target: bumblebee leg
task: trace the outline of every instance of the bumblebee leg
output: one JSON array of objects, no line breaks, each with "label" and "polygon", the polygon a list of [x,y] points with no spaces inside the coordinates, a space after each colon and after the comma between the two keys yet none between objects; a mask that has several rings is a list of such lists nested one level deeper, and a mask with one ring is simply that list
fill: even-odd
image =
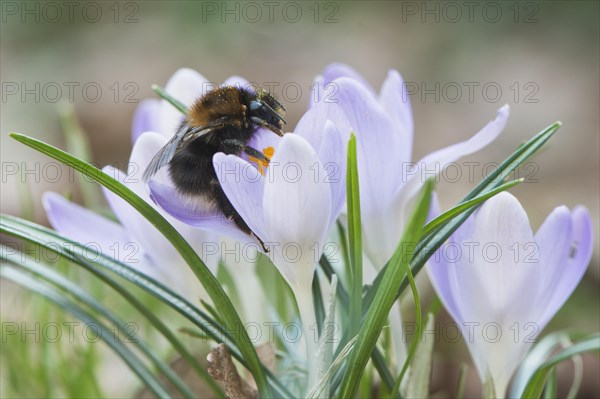
[{"label": "bumblebee leg", "polygon": [[283,132],[281,130],[281,124],[280,126],[276,126],[271,124],[267,122],[262,119],[253,116],[250,119],[259,126],[266,128],[270,130],[276,134],[280,136],[283,136]]},{"label": "bumblebee leg", "polygon": [[250,228],[233,206],[227,197],[219,183],[216,179],[211,182],[211,187],[213,192],[213,196],[219,208],[228,219],[231,220],[244,232],[255,237],[259,242],[265,252],[269,252],[261,238],[258,237]]},{"label": "bumblebee leg", "polygon": [[267,164],[270,160],[264,153],[257,150],[249,146],[244,146],[243,149],[244,152],[251,157],[255,158],[258,160]]}]

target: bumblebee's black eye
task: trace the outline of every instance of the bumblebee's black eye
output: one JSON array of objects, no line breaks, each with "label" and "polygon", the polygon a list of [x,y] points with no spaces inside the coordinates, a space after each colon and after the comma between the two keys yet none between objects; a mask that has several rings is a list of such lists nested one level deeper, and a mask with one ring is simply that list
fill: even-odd
[{"label": "bumblebee's black eye", "polygon": [[278,126],[280,122],[286,123],[282,116],[277,112],[268,104],[259,100],[254,100],[250,102],[249,107],[251,115],[257,117],[274,126]]}]

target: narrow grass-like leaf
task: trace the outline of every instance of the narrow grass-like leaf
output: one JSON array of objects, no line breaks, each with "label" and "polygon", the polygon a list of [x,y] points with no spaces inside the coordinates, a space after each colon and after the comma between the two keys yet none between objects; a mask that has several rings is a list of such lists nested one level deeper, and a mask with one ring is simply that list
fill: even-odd
[{"label": "narrow grass-like leaf", "polygon": [[219,311],[228,328],[239,332],[233,338],[247,363],[247,367],[254,377],[259,391],[263,398],[270,398],[272,394],[270,390],[258,356],[246,330],[242,328],[243,324],[233,305],[227,296],[219,282],[196,253],[180,234],[162,215],[123,184],[91,165],[63,151],[38,140],[16,133],[12,133],[9,135],[16,140],[69,166],[93,179],[119,196],[135,208],[138,212],[158,229],[172,244],[189,266],[205,289],[216,307]]},{"label": "narrow grass-like leaf", "polygon": [[376,293],[372,304],[368,309],[360,329],[357,340],[347,364],[348,366],[340,386],[339,397],[344,398],[350,398],[354,396],[358,388],[361,376],[375,346],[382,329],[387,319],[390,310],[395,300],[398,287],[405,273],[406,266],[412,257],[415,245],[419,241],[429,208],[431,196],[434,186],[433,180],[427,180],[424,185],[414,210],[404,231],[402,239],[390,261],[390,265],[387,269],[379,288]]},{"label": "narrow grass-like leaf", "polygon": [[[70,248],[82,250],[78,256],[75,252],[68,256],[66,252],[56,251],[57,255],[74,262],[78,266],[82,267],[97,277],[103,282],[115,290],[157,329],[169,342],[173,347],[188,363],[192,368],[208,385],[219,397],[223,397],[223,393],[220,387],[197,360],[194,356],[189,353],[185,346],[160,319],[128,290],[117,281],[82,256],[80,254],[86,254],[85,249],[80,247],[80,244],[73,242],[69,243]],[[48,237],[43,237],[43,230],[40,230],[40,234],[36,237],[35,235],[19,235],[19,237],[45,247],[50,250],[64,247],[68,240],[60,241],[50,241],[53,239]],[[7,219],[10,220],[10,216],[6,216],[2,215],[0,231],[11,234],[11,230],[5,226]],[[57,235],[54,239],[58,240],[60,239]],[[8,257],[11,254],[7,252],[6,253]]]},{"label": "narrow grass-like leaf", "polygon": [[[335,358],[330,367],[327,371],[322,378],[322,381],[328,379],[332,379],[332,374],[339,372],[342,368],[343,363],[345,359],[349,356],[353,348],[357,338],[356,336],[351,340],[341,349],[339,353]],[[306,395],[309,399],[321,394],[324,387],[320,382]]]},{"label": "narrow grass-like leaf", "polygon": [[[574,399],[576,398],[582,383],[583,377],[583,373],[584,369],[582,355],[576,355],[571,358],[573,365],[573,380],[570,388],[566,396],[566,399]],[[563,341],[563,346],[568,346],[572,345],[572,341],[566,336]]]},{"label": "narrow grass-like leaf", "polygon": [[[187,319],[218,343],[224,343],[228,348],[231,354],[243,365],[247,367],[244,359],[231,336],[230,331],[223,327],[208,315],[181,296],[162,284],[133,267],[117,261],[99,252],[95,257],[92,264],[108,270],[127,280],[152,295]],[[41,246],[50,253],[54,253],[80,266],[89,261],[83,254],[86,254],[88,249],[81,244],[62,236],[56,232],[31,222],[8,215],[0,215],[0,232],[34,243]],[[284,385],[267,369],[263,365],[263,370],[267,375],[272,387],[278,396],[285,397],[293,397]]]},{"label": "narrow grass-like leaf", "polygon": [[600,334],[595,334],[563,350],[546,361],[537,369],[528,382],[524,390],[522,397],[527,398],[539,398],[542,393],[548,377],[556,365],[572,357],[586,352],[599,351],[600,349]]},{"label": "narrow grass-like leaf", "polygon": [[544,399],[553,399],[557,398],[557,384],[558,386],[557,379],[556,368],[553,368],[551,372],[550,372],[546,383],[544,388],[543,395]]},{"label": "narrow grass-like leaf", "polygon": [[115,351],[150,390],[160,398],[168,398],[170,397],[166,389],[161,383],[148,369],[138,357],[126,346],[119,340],[112,339],[112,332],[96,318],[59,292],[47,285],[33,278],[20,270],[10,267],[6,264],[0,264],[0,276],[24,287],[48,299],[56,304],[64,310],[83,322],[87,325],[93,325],[100,329],[98,336],[100,338]]},{"label": "narrow grass-like leaf", "polygon": [[168,102],[185,115],[187,112],[187,107],[182,103],[178,100],[173,97],[169,94],[161,87],[155,84],[156,85],[152,85],[152,89],[155,93]]},{"label": "narrow grass-like leaf", "polygon": [[[72,104],[64,104],[59,109],[59,119],[65,140],[66,150],[84,161],[89,162],[92,160],[92,154],[88,137],[83,131],[77,119],[74,108]],[[89,208],[96,210],[100,208],[100,203],[101,193],[98,186],[84,179],[82,175],[78,175],[78,186],[81,191],[84,205]]]},{"label": "narrow grass-like leaf", "polygon": [[361,219],[360,196],[356,142],[356,136],[352,133],[348,144],[347,167],[347,174],[346,178],[348,221],[349,251],[349,256],[351,277],[349,312],[349,321],[347,329],[351,337],[359,332],[362,313],[362,292],[363,280],[362,259],[363,255],[362,250],[362,234]]},{"label": "narrow grass-like leaf", "polygon": [[[435,340],[434,337],[427,337],[423,343],[421,329],[415,337],[419,341],[410,372],[410,377],[408,381],[406,396],[409,398],[425,398],[429,397],[429,391],[432,363],[433,348]],[[433,314],[429,313],[426,322],[425,331],[430,331],[434,329],[434,318]]]},{"label": "narrow grass-like leaf", "polygon": [[[465,202],[487,193],[503,185],[505,180],[515,169],[538,151],[556,132],[561,126],[561,122],[555,122],[521,145],[492,172],[475,187],[460,203]],[[411,269],[414,276],[418,274],[425,264],[427,260],[475,210],[478,204],[476,203],[459,215],[441,224],[433,231],[424,237],[417,246],[411,264]],[[378,274],[370,288],[363,298],[363,309],[369,307],[372,302],[382,280],[387,267],[387,263]],[[408,279],[404,278],[398,290],[397,296],[398,298],[408,285]]]},{"label": "narrow grass-like leaf", "polygon": [[[387,389],[392,390],[394,383],[394,378],[389,369],[385,359],[380,350],[376,347],[373,351],[372,356],[373,365],[378,372]],[[347,291],[344,287],[342,282],[339,279],[336,291],[337,297],[339,299],[342,311],[342,317],[347,315],[349,304],[349,297]],[[325,255],[322,255],[319,263],[322,269],[330,283],[335,272],[329,261]],[[349,335],[347,331],[344,334],[336,352],[337,357],[349,339]],[[337,374],[333,381],[332,385],[337,386],[341,380],[341,374]]]},{"label": "narrow grass-like leaf", "polygon": [[314,390],[318,385],[321,393],[316,397],[324,399],[329,397],[330,378],[324,378],[327,371],[332,363],[334,336],[336,332],[335,315],[336,295],[337,281],[338,283],[337,275],[334,275],[331,282],[327,309],[323,325],[323,333],[320,334],[318,348],[315,354],[316,360],[314,364],[317,370],[314,376],[315,381],[309,381],[309,389]]},{"label": "narrow grass-like leaf", "polygon": [[423,235],[426,236],[448,221],[475,206],[496,195],[501,192],[513,187],[523,182],[525,180],[521,178],[504,184],[482,195],[480,195],[472,199],[462,202],[436,217],[426,224],[423,229]]},{"label": "narrow grass-like leaf", "polygon": [[317,269],[315,271],[312,283],[312,290],[314,309],[317,324],[318,336],[320,337],[322,333],[323,325],[326,316],[325,313],[325,307],[322,295],[319,275]]},{"label": "narrow grass-like leaf", "polygon": [[414,338],[412,342],[406,359],[392,391],[392,397],[397,397],[405,374],[414,357],[421,338],[422,324],[422,314],[420,300],[418,292],[410,267],[410,263],[406,262],[403,266],[405,267],[405,272],[408,278],[415,304],[416,322],[417,330]]},{"label": "narrow grass-like leaf", "polygon": [[464,394],[469,368],[467,364],[466,363],[462,363],[459,372],[459,374],[457,386],[455,397],[457,399],[462,399],[464,398]]},{"label": "narrow grass-like leaf", "polygon": [[190,399],[194,397],[194,395],[184,382],[175,374],[173,370],[158,357],[154,351],[138,338],[133,335],[131,331],[124,327],[127,324],[121,320],[98,301],[77,285],[49,268],[31,261],[27,258],[23,260],[23,254],[8,253],[4,248],[2,259],[14,264],[17,267],[26,270],[59,288],[64,292],[74,297],[78,303],[83,303],[103,317],[119,330],[119,334],[122,334],[129,339],[130,343],[135,344],[138,348],[147,358],[151,360],[154,364],[183,396]]},{"label": "narrow grass-like leaf", "polygon": [[547,360],[558,345],[559,345],[563,338],[567,336],[566,332],[562,331],[558,331],[545,336],[530,349],[527,355],[521,363],[515,374],[511,386],[510,397],[522,397],[523,392],[528,382],[537,369]]}]

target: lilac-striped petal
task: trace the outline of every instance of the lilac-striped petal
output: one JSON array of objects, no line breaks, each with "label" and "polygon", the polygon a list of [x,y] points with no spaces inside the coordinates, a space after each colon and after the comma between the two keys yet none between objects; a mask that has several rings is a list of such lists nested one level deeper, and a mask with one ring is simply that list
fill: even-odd
[{"label": "lilac-striped petal", "polygon": [[[454,293],[451,286],[450,281],[456,270],[457,266],[455,262],[449,262],[451,258],[443,255],[443,251],[438,251],[428,260],[426,268],[428,273],[429,278],[437,294],[440,298],[446,309],[457,323],[461,323],[464,321],[459,307],[457,306]],[[435,215],[434,217],[441,213],[438,199],[434,192],[431,204],[430,211],[430,215]],[[469,218],[459,229],[468,229],[472,228],[472,218]]]},{"label": "lilac-striped petal", "polygon": [[[259,129],[253,137],[247,144],[247,146],[264,153],[264,150],[271,146],[276,151],[279,144],[281,138],[268,129]],[[258,166],[255,161],[251,160],[249,156],[244,151],[240,155],[241,158],[249,162],[253,167],[258,168]]]},{"label": "lilac-striped petal", "polygon": [[132,123],[132,143],[135,143],[142,133],[150,131],[159,131],[160,127],[160,101],[156,99],[146,99],[139,104],[135,112]]},{"label": "lilac-striped petal", "polygon": [[277,237],[283,242],[295,242],[304,248],[316,243],[323,242],[328,229],[331,209],[331,196],[329,186],[325,181],[326,172],[322,167],[315,151],[306,140],[296,135],[287,135],[282,138],[281,143],[273,158],[265,180],[263,207],[266,231],[269,237]]},{"label": "lilac-striped petal", "polygon": [[[116,194],[102,187],[103,192],[112,211],[127,230],[129,234],[139,242],[154,259],[170,259],[170,261],[178,259],[178,255],[173,247],[163,235],[147,220],[128,203]],[[103,171],[128,186],[128,176],[124,173],[110,166],[106,166]],[[145,201],[149,202],[149,196],[144,192],[141,196]]]},{"label": "lilac-striped petal", "polygon": [[295,128],[294,133],[301,136],[310,143],[312,147],[316,150],[320,148],[323,135],[323,131],[326,121],[330,121],[334,124],[341,134],[341,138],[344,143],[348,142],[352,128],[343,110],[338,105],[338,103],[320,103],[307,111],[302,117]]},{"label": "lilac-striped petal", "polygon": [[[123,182],[138,195],[146,199],[148,198],[147,189],[146,185],[142,180],[142,175],[152,159],[159,150],[167,143],[167,139],[161,134],[153,132],[146,132],[140,136],[134,145],[132,150],[127,169],[127,176],[123,178]],[[158,172],[152,179],[162,182],[168,181],[168,175],[165,167]]]},{"label": "lilac-striped petal", "polygon": [[361,85],[367,90],[374,96],[376,96],[375,92],[371,85],[367,82],[365,78],[354,69],[349,66],[345,64],[339,63],[332,63],[325,68],[322,75],[322,81],[324,85],[331,83],[335,84],[335,80],[342,77],[349,78],[354,80]]},{"label": "lilac-striped petal", "polygon": [[395,126],[384,110],[373,95],[355,81],[347,78],[336,79],[339,89],[339,105],[344,111],[349,123],[357,137],[357,154],[360,167],[359,174],[361,190],[361,207],[368,211],[373,208],[378,208],[382,206],[382,199],[389,201],[395,188],[390,182],[397,180],[399,165],[399,159],[396,151],[401,147],[400,138],[394,132]]},{"label": "lilac-striped petal", "polygon": [[89,257],[94,258],[93,251],[99,251],[106,255],[128,263],[138,263],[145,253],[138,243],[129,236],[123,226],[97,214],[77,204],[71,202],[54,192],[47,192],[43,194],[42,201],[49,221],[53,228],[66,237],[83,244],[90,250]]},{"label": "lilac-striped petal", "polygon": [[[562,306],[574,290],[583,276],[586,270],[591,258],[593,250],[593,228],[589,212],[583,207],[576,207],[573,211],[571,216],[572,224],[571,233],[572,231],[571,239],[562,245],[567,247],[569,252],[566,258],[560,263],[551,263],[542,266],[556,269],[545,271],[548,273],[557,273],[559,277],[554,285],[544,287],[552,293],[547,303],[544,304],[544,313],[540,319],[540,328],[544,327]],[[549,236],[535,236],[541,251],[553,244],[553,238]]]},{"label": "lilac-striped petal", "polygon": [[301,249],[297,260],[285,262],[285,255],[276,264],[292,287],[310,287],[316,263],[315,253],[306,253],[312,251],[319,251],[319,244],[323,242],[328,232],[331,212],[331,194],[327,183],[321,178],[325,173],[314,150],[306,140],[296,135],[286,135],[282,139],[279,147],[273,158],[267,173],[262,206],[264,213],[265,230],[270,240],[276,239],[279,245],[273,249],[277,253],[284,250],[281,246],[291,243]]},{"label": "lilac-striped petal", "polygon": [[264,241],[268,239],[265,231],[262,204],[264,184],[264,179],[257,169],[244,160],[234,155],[226,155],[222,153],[216,153],[213,158],[213,162],[220,184],[232,205],[255,234]]},{"label": "lilac-striped petal", "polygon": [[244,233],[235,226],[235,224],[223,216],[221,212],[215,209],[208,209],[184,198],[172,187],[153,181],[149,183],[151,199],[166,212],[177,220],[190,226],[210,232],[214,232],[226,235],[235,238],[244,243],[253,242],[250,236]]},{"label": "lilac-striped petal", "polygon": [[346,163],[345,148],[343,144],[340,132],[331,121],[326,121],[324,132],[320,147],[317,151],[320,162],[327,174],[325,182],[329,185],[331,194],[331,202],[332,206],[330,222],[331,227],[339,215],[346,200]]},{"label": "lilac-striped petal", "polygon": [[[190,69],[184,68],[178,70],[170,79],[165,88],[167,93],[188,107],[198,98],[202,96],[214,86],[209,81],[197,72]],[[160,109],[160,121],[161,123],[159,132],[169,138],[175,134],[184,117],[182,113],[172,105],[165,100],[161,100]]]},{"label": "lilac-striped petal", "polygon": [[[521,261],[525,263],[539,263],[541,267],[540,273],[536,276],[538,280],[536,283],[546,288],[541,291],[541,293],[536,303],[531,304],[532,308],[542,310],[546,309],[549,300],[556,292],[556,287],[563,278],[564,270],[570,249],[573,231],[572,220],[570,210],[565,206],[560,206],[553,210],[538,230],[535,236],[535,242],[524,250],[521,256]],[[541,315],[537,314],[536,320],[540,319]]]},{"label": "lilac-striped petal", "polygon": [[408,181],[405,185],[399,185],[394,196],[394,212],[395,218],[399,219],[403,218],[407,205],[420,189],[424,182],[423,176],[427,174],[423,171],[438,170],[442,170],[450,163],[464,156],[478,151],[486,146],[496,139],[503,130],[506,125],[509,114],[509,108],[507,104],[498,110],[497,117],[477,133],[469,139],[434,152],[426,156],[417,163],[416,168],[416,172]]},{"label": "lilac-striped petal", "polygon": [[[472,243],[474,250],[470,251],[466,240],[459,242],[462,253],[456,273],[456,285],[452,287],[457,294],[457,303],[466,318],[481,322],[493,320],[497,321],[504,313],[493,313],[499,311],[509,313],[514,321],[527,322],[530,315],[527,307],[522,306],[523,303],[533,303],[539,292],[539,286],[531,282],[540,271],[539,264],[522,264],[515,259],[514,244],[534,243],[534,238],[526,212],[516,198],[508,193],[502,192],[484,203],[475,214],[469,241]],[[472,300],[478,298],[477,302]]]},{"label": "lilac-striped petal", "polygon": [[401,145],[397,152],[398,156],[402,162],[410,162],[412,159],[412,152],[414,129],[411,105],[403,79],[398,72],[394,70],[390,70],[381,90],[379,101],[396,126],[396,131],[400,136],[400,140]]},{"label": "lilac-striped petal", "polygon": [[254,90],[254,89],[250,83],[245,79],[241,77],[235,75],[230,77],[224,81],[222,86],[234,86],[238,88],[244,88],[250,90]]}]

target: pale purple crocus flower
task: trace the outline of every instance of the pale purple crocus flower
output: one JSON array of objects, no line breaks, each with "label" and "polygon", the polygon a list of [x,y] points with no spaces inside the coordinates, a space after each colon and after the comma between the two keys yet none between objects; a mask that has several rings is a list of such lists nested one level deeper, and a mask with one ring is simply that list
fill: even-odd
[{"label": "pale purple crocus flower", "polygon": [[[331,63],[317,79],[318,104],[331,107],[326,117],[335,123],[342,133],[355,132],[357,139],[357,154],[361,205],[363,247],[368,260],[375,270],[380,270],[392,256],[399,242],[412,208],[412,203],[427,177],[433,177],[432,170],[440,173],[448,164],[485,147],[499,135],[505,126],[509,112],[507,104],[498,110],[497,117],[469,139],[431,153],[415,163],[412,159],[413,129],[412,112],[405,85],[399,73],[391,69],[378,95],[361,75],[347,65]],[[399,304],[397,302],[390,314],[390,322],[398,366],[402,365],[406,358]],[[365,283],[370,283],[374,275],[373,268],[366,267],[364,275]]]},{"label": "pale purple crocus flower", "polygon": [[[151,197],[164,211],[190,226],[233,238],[243,246],[241,253],[234,265],[226,263],[242,295],[244,303],[251,298],[256,299],[256,294],[247,293],[260,287],[248,287],[251,279],[245,278],[254,268],[250,253],[257,249],[262,250],[254,237],[243,232],[231,221],[224,217],[218,209],[205,207],[179,195],[167,173],[166,168],[162,168],[149,184]],[[308,165],[302,172],[307,179],[310,172],[327,185],[331,203],[331,218],[321,221],[327,232],[342,208],[345,191],[345,177],[343,152],[340,133],[323,118],[323,112],[329,112],[320,107],[316,107],[302,117],[309,124],[314,120],[324,121],[315,131],[296,130],[297,134],[305,136],[314,150],[325,164],[316,168],[316,164]],[[316,262],[308,263],[309,255],[318,261],[324,238],[319,237],[312,240],[313,247],[307,248],[303,242],[301,259],[284,263],[280,252],[299,242],[295,237],[288,238],[272,233],[264,239],[282,247],[271,250],[272,259],[293,288],[299,303],[303,324],[307,329],[314,321],[312,302],[309,309],[311,286],[305,282],[312,279]],[[161,137],[155,134],[147,138],[154,146],[153,155],[175,133],[183,117],[182,113],[165,100],[142,102],[134,120],[133,136],[144,138],[150,134],[142,131],[149,130],[160,133]],[[215,86],[195,71],[181,68],[171,79],[165,88],[166,92],[187,106]],[[249,145],[260,151],[272,146],[278,154],[281,140],[270,131],[262,128]],[[234,85],[251,89],[249,82],[242,78],[234,76],[226,80],[222,85]],[[240,214],[256,204],[246,196],[241,204],[230,199]],[[258,165],[246,162],[245,166],[250,174],[260,174]],[[255,312],[246,316],[246,320],[254,322],[262,317]],[[221,237],[219,247],[233,243]],[[270,165],[277,165],[281,156],[276,154]],[[309,208],[293,209],[295,213],[313,211]],[[286,171],[291,172],[296,165],[288,164]],[[243,159],[235,158],[245,162],[249,157],[242,155]],[[310,189],[302,195],[312,196]],[[292,144],[283,148],[297,148]],[[307,149],[306,145],[300,145],[303,150]],[[286,221],[281,224],[291,226]],[[230,156],[225,163],[232,161]],[[160,117],[153,117],[158,112]],[[240,268],[247,269],[240,273]],[[245,221],[253,228],[251,222]],[[256,186],[264,183],[256,182]],[[229,184],[224,182],[224,188]]]},{"label": "pale purple crocus flower", "polygon": [[[69,201],[57,193],[48,192],[43,195],[43,203],[52,227],[69,238],[85,244],[91,248],[127,264],[162,282],[182,295],[193,301],[206,297],[203,289],[185,262],[165,237],[141,215],[117,195],[103,188],[103,192],[118,221],[114,221]],[[162,210],[151,201],[146,189],[141,181],[141,174],[152,158],[153,154],[160,148],[161,138],[157,133],[145,133],[134,143],[127,174],[111,166],[104,167],[103,171],[121,182],[152,206],[175,227],[198,253],[214,274],[219,258],[206,251],[215,240],[214,234],[192,228],[178,221]]]},{"label": "pale purple crocus flower", "polygon": [[412,152],[414,131],[411,107],[404,82],[398,71],[390,70],[378,95],[360,74],[344,64],[332,64],[326,68],[321,76],[317,78],[321,93],[332,93],[320,99],[324,103],[333,101],[341,108],[350,126],[344,126],[345,120],[337,120],[337,113],[333,112],[328,116],[344,134],[352,130],[357,135],[357,150],[361,197],[361,207],[364,248],[369,259],[378,270],[391,258],[400,240],[405,224],[412,209],[410,205],[425,181],[425,177],[434,177],[433,171],[441,172],[446,166],[462,157],[480,150],[496,139],[505,127],[509,113],[508,104],[499,109],[497,117],[469,139],[431,153],[413,163]]},{"label": "pale purple crocus flower", "polygon": [[[267,255],[292,289],[299,308],[307,350],[309,383],[315,382],[312,373],[316,371],[310,364],[314,357],[317,342],[314,338],[310,328],[314,326],[315,319],[311,288],[313,276],[331,228],[341,211],[345,198],[345,171],[344,148],[341,135],[333,123],[326,121],[317,130],[308,132],[297,129],[294,133],[278,138],[270,132],[260,135],[251,144],[259,150],[271,145],[274,149],[274,154],[263,173],[255,164],[235,155],[216,154],[213,159],[218,178],[229,200],[250,228],[265,244],[268,249]],[[257,249],[262,249],[255,238],[242,232],[230,221],[221,216],[216,218],[209,213],[182,199],[172,187],[152,182],[150,186],[153,198],[167,211],[185,223],[200,228],[209,228],[227,235],[232,235],[247,243],[252,242]],[[310,120],[321,118],[322,107],[315,107],[302,118],[311,126]],[[314,139],[309,143],[307,135]]]},{"label": "pale purple crocus flower", "polygon": [[[77,241],[88,244],[92,248],[138,268],[150,276],[166,283],[173,289],[195,302],[200,297],[206,298],[203,289],[189,268],[167,240],[154,227],[118,196],[103,188],[105,196],[118,221],[113,221],[69,201],[55,193],[45,193],[43,201],[51,224],[56,230]],[[109,166],[102,170],[124,184],[161,213],[184,237],[203,259],[214,274],[219,262],[218,248],[222,245],[216,234],[205,230],[198,230],[178,221],[151,201],[146,186],[141,180],[142,173],[154,155],[176,131],[183,117],[182,113],[165,100],[149,99],[140,103],[132,121],[132,141],[134,145],[126,173]],[[183,68],[177,71],[168,82],[165,89],[188,107],[197,98],[216,86],[192,69]],[[225,85],[245,85],[249,83],[243,79],[235,76],[226,80]],[[169,181],[166,171],[161,171],[157,177],[159,181]]]},{"label": "pale purple crocus flower", "polygon": [[501,193],[485,202],[451,237],[430,259],[427,269],[433,285],[442,302],[461,330],[479,375],[487,390],[493,385],[495,392],[487,392],[485,396],[504,397],[511,377],[536,337],[565,302],[579,283],[591,258],[593,234],[590,215],[586,209],[580,206],[571,211],[563,205],[554,209],[534,235],[524,209],[515,197],[507,193]]}]

